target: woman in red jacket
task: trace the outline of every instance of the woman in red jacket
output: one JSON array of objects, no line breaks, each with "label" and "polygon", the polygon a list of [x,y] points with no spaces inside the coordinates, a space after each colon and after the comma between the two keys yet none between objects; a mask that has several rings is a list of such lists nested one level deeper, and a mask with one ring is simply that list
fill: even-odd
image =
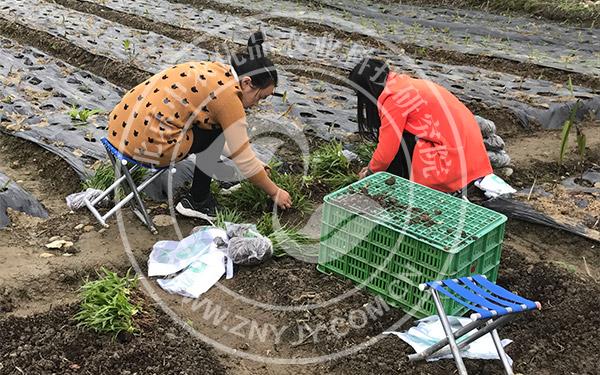
[{"label": "woman in red jacket", "polygon": [[479,127],[473,114],[453,95],[441,86],[426,80],[418,79],[391,71],[384,61],[373,59],[365,59],[354,68],[349,77],[353,84],[358,97],[357,119],[360,133],[364,136],[377,140],[377,147],[368,166],[361,171],[361,178],[378,171],[386,171],[440,191],[452,193],[461,190],[476,180],[492,173],[492,168],[487,155]]}]

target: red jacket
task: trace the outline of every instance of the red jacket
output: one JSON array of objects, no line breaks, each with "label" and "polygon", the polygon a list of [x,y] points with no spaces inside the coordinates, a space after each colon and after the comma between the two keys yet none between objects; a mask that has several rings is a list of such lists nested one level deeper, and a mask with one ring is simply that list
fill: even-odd
[{"label": "red jacket", "polygon": [[479,127],[473,114],[453,95],[442,87],[430,81],[412,78],[406,75],[390,72],[384,90],[377,100],[381,122],[378,143],[369,166],[372,172],[385,171],[399,151],[403,131],[407,131],[418,137],[412,158],[411,173],[411,181],[445,192],[454,192],[464,187],[476,179],[492,173],[492,168],[487,155]]}]

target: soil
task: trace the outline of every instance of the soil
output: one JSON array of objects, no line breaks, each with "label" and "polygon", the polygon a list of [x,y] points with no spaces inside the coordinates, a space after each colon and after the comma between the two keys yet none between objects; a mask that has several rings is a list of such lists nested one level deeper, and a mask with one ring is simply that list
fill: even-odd
[{"label": "soil", "polygon": [[[13,256],[0,263],[3,270],[0,303],[4,316],[0,321],[3,331],[10,332],[0,352],[3,373],[17,373],[16,366],[24,371],[45,373],[44,366],[57,372],[75,371],[75,364],[92,373],[100,373],[100,369],[133,373],[163,363],[148,359],[136,361],[132,358],[160,357],[154,353],[167,353],[174,344],[166,332],[179,336],[177,350],[167,363],[181,371],[193,365],[220,372],[263,374],[357,373],[383,373],[446,374],[454,371],[451,360],[424,364],[409,363],[405,356],[413,351],[396,337],[383,337],[375,344],[349,357],[315,365],[293,366],[267,365],[237,358],[206,347],[195,338],[189,337],[157,312],[158,324],[126,344],[74,328],[68,317],[74,313],[77,289],[86,276],[93,276],[101,264],[124,273],[129,266],[118,232],[113,226],[101,234],[96,226],[91,233],[73,229],[79,223],[95,223],[85,212],[70,214],[64,205],[63,195],[54,190],[36,188],[38,165],[26,161],[18,151],[27,147],[26,142],[2,139],[8,145],[1,165],[11,165],[11,160],[19,160],[20,168],[8,168],[5,173],[24,180],[21,184],[37,195],[50,210],[51,220],[37,222],[16,215],[13,226],[7,231],[0,231],[4,254]],[[593,243],[544,228],[511,221],[508,226],[499,283],[526,296],[538,298],[544,306],[543,312],[527,315],[500,331],[502,336],[516,340],[507,350],[515,361],[515,370],[522,373],[558,374],[577,373],[593,373],[598,359],[592,353],[598,353],[596,339],[598,323],[594,313],[595,300],[589,297],[597,294],[600,275],[600,258]],[[246,304],[217,288],[210,289],[203,300],[219,301],[220,305],[237,314],[279,327],[291,327],[283,332],[280,342],[253,340],[233,334],[203,317],[205,310],[191,311],[177,297],[166,294],[152,282],[153,291],[179,315],[196,329],[238,350],[268,356],[315,356],[333,353],[375,337],[399,320],[398,330],[407,329],[413,320],[403,321],[404,313],[393,308],[371,323],[342,337],[335,336],[332,319],[377,302],[372,295],[361,291],[335,304],[315,310],[289,312],[273,311]],[[325,301],[353,288],[352,282],[318,272],[313,265],[290,258],[273,259],[262,266],[237,268],[235,278],[221,284],[248,298],[253,298],[262,303],[298,306]],[[161,227],[159,238],[153,237],[126,210],[125,217],[128,237],[144,273],[147,256],[155,240],[176,238],[172,227]],[[55,235],[73,240],[78,252],[66,258],[59,252],[47,259],[38,257],[48,239]],[[471,373],[501,374],[501,368],[497,362],[466,361]],[[38,149],[41,158],[69,170],[63,162]],[[178,218],[183,232],[187,233],[197,222]],[[59,333],[50,343],[33,335],[49,335],[50,328]],[[69,178],[61,191],[66,192],[78,190]],[[318,328],[323,331],[320,335],[308,337],[307,330]],[[150,204],[155,213],[164,212],[166,208]],[[33,362],[26,357],[30,352],[37,353]]]},{"label": "soil", "polygon": [[128,374],[141,373],[180,374],[185,373],[226,374],[226,368],[212,350],[204,344],[190,336],[180,328],[172,325],[168,317],[157,311],[153,311],[157,318],[152,325],[133,335],[124,335],[117,337],[99,334],[77,327],[77,323],[71,318],[77,311],[77,306],[62,307],[31,317],[0,320],[0,330],[3,334],[3,345],[0,354],[0,374],[48,374],[53,373],[68,374],[95,373]]}]

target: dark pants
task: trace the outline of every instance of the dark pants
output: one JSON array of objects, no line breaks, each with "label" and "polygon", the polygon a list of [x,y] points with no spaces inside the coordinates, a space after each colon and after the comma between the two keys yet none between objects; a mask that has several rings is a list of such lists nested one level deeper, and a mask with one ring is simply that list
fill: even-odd
[{"label": "dark pants", "polygon": [[401,145],[395,157],[386,171],[403,178],[410,179],[411,166],[412,162],[413,155],[417,140],[416,136],[404,130],[402,138]]},{"label": "dark pants", "polygon": [[209,130],[205,130],[193,125],[192,129],[193,133],[193,143],[189,152],[196,154],[196,167],[194,171],[193,180],[191,190],[191,195],[193,200],[199,202],[207,198],[210,191],[210,187],[214,171],[219,163],[224,145],[224,138],[221,129]]}]

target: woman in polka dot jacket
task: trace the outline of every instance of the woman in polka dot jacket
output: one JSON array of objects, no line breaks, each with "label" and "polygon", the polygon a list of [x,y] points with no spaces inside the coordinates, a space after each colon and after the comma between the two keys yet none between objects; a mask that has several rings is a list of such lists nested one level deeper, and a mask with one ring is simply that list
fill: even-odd
[{"label": "woman in polka dot jacket", "polygon": [[246,178],[266,192],[280,208],[291,208],[291,196],[271,181],[262,162],[258,160],[250,145],[248,136],[245,109],[255,105],[272,94],[278,81],[278,76],[274,65],[264,54],[262,47],[264,36],[258,31],[249,39],[247,51],[233,56],[231,66],[216,62],[188,62],[166,69],[130,90],[110,114],[108,130],[109,141],[123,153],[141,162],[162,167],[183,159],[192,153],[197,154],[191,193],[180,201],[175,208],[184,216],[213,219],[216,213],[216,204],[210,192],[212,170],[216,164],[226,143],[231,158]]}]

